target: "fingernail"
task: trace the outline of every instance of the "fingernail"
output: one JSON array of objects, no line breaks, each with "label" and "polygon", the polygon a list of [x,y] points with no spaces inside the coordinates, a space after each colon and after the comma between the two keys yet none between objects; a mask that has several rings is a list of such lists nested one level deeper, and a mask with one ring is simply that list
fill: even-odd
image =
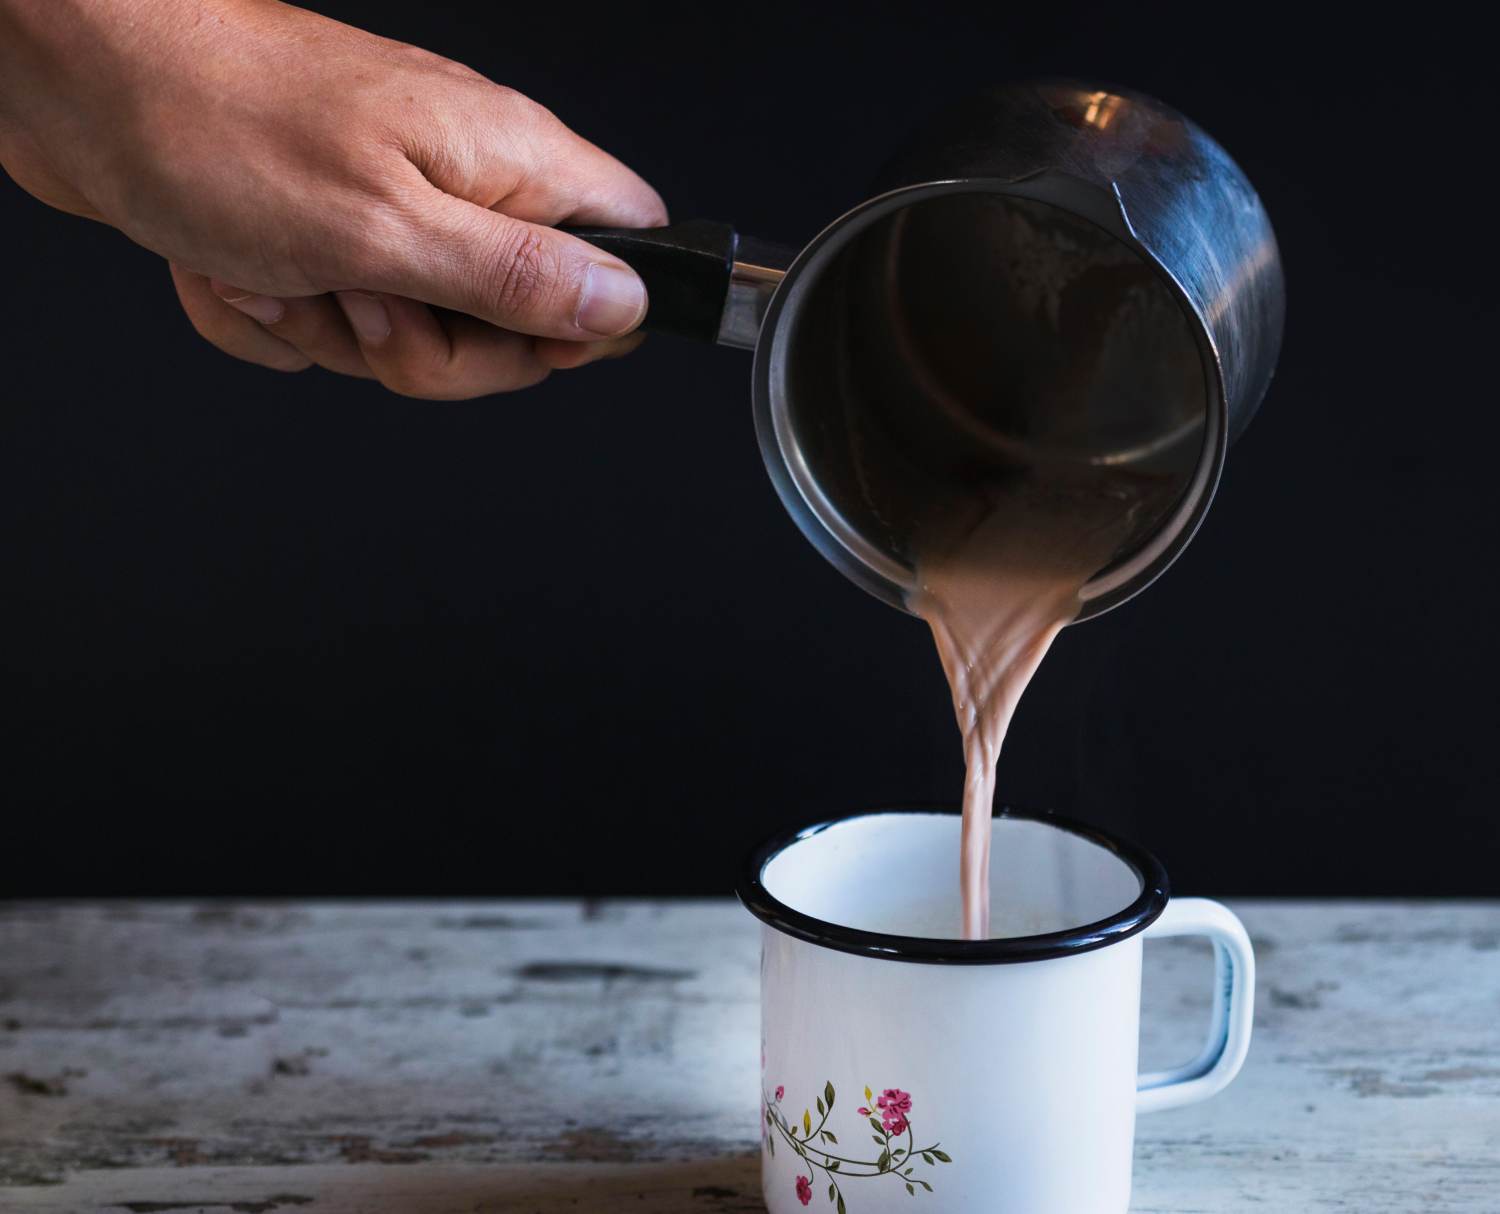
[{"label": "fingernail", "polygon": [[360,342],[377,345],[385,341],[390,336],[391,326],[388,311],[379,297],[369,293],[357,291],[341,291],[336,293],[337,300]]},{"label": "fingernail", "polygon": [[285,314],[285,307],[280,299],[247,292],[216,280],[210,280],[211,289],[226,303],[263,324],[269,325],[279,322]]},{"label": "fingernail", "polygon": [[575,322],[580,329],[606,337],[618,336],[635,327],[643,317],[648,302],[644,283],[632,270],[612,264],[595,263],[588,269]]}]

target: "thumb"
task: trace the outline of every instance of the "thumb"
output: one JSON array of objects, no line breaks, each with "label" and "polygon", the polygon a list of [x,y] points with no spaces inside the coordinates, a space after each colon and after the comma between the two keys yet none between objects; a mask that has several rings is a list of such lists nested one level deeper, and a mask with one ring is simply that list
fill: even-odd
[{"label": "thumb", "polygon": [[584,241],[556,229],[507,216],[434,189],[427,196],[411,238],[377,261],[374,281],[362,285],[475,316],[501,328],[535,336],[580,341],[619,337],[635,329],[645,316],[648,302],[645,284],[627,264]]}]

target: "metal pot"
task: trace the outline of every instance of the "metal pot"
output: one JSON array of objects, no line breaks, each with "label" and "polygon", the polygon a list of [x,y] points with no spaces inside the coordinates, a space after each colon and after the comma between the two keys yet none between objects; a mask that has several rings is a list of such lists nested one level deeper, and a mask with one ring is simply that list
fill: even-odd
[{"label": "metal pot", "polygon": [[1285,285],[1271,224],[1249,181],[1219,145],[1177,112],[1141,93],[1068,81],[1035,81],[988,90],[936,117],[879,174],[873,196],[838,218],[798,252],[739,237],[729,225],[695,221],[652,230],[575,229],[638,268],[652,298],[646,327],[754,349],[754,412],[759,443],[774,485],[796,524],[825,557],[862,587],[903,610],[915,585],[914,538],[943,504],[989,481],[1109,468],[1137,472],[1166,486],[1109,563],[1084,589],[1080,619],[1100,613],[1142,590],[1172,562],[1198,528],[1217,487],[1228,444],[1245,428],[1267,389],[1280,348]]}]

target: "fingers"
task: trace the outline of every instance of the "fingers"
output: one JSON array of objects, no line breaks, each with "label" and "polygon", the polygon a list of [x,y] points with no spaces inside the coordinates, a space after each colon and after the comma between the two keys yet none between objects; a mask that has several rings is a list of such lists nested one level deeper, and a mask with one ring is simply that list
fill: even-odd
[{"label": "fingers", "polygon": [[424,184],[412,207],[410,238],[385,243],[371,254],[364,280],[379,292],[404,296],[474,316],[501,328],[534,336],[586,341],[620,337],[637,328],[647,309],[646,287],[631,268],[596,247],[555,229],[493,212]]},{"label": "fingers", "polygon": [[211,290],[229,306],[259,322],[278,338],[292,346],[316,364],[337,373],[366,378],[374,377],[342,311],[332,296],[326,295],[284,299],[252,294],[217,280],[210,280]]},{"label": "fingers", "polygon": [[[354,291],[328,296],[282,299],[257,295],[215,280],[203,280],[177,269],[189,287],[199,332],[230,333],[234,340],[210,339],[235,355],[291,370],[317,364],[335,372],[377,380],[402,395],[432,399],[463,399],[509,391],[537,383],[553,370],[577,368],[593,361],[622,356],[639,346],[645,335],[635,334],[611,341],[583,342],[528,338],[457,314],[438,315],[430,307],[410,300]],[[258,337],[270,342],[257,351],[253,344]]]},{"label": "fingers", "polygon": [[339,292],[337,298],[369,368],[386,387],[402,395],[441,400],[460,400],[532,386],[547,377],[552,368],[537,355],[533,338],[495,328],[469,316],[449,313],[441,317],[425,304],[395,296],[356,291]]},{"label": "fingers", "polygon": [[406,188],[405,237],[371,252],[378,281],[364,275],[364,285],[477,316],[497,326],[540,337],[579,341],[617,338],[632,331],[644,317],[647,302],[644,284],[626,264],[552,227],[563,222],[639,227],[664,225],[668,214],[657,191],[621,162],[573,132],[548,111],[510,90],[476,79],[463,116],[439,125],[440,137],[424,126],[422,138],[409,140],[405,152],[414,170]]},{"label": "fingers", "polygon": [[570,370],[598,361],[623,357],[638,348],[645,340],[645,333],[636,332],[621,338],[598,342],[576,342],[545,338],[534,339],[536,355],[545,365],[555,370]]},{"label": "fingers", "polygon": [[183,308],[197,332],[212,344],[234,357],[280,371],[301,371],[312,365],[312,360],[296,348],[278,337],[259,321],[225,304],[211,289],[207,278],[171,263],[170,271]]},{"label": "fingers", "polygon": [[[451,121],[415,124],[394,180],[385,180],[382,210],[345,242],[323,242],[327,264],[309,280],[327,288],[358,287],[364,292],[347,307],[314,297],[287,299],[234,290],[234,284],[214,284],[225,306],[214,308],[198,291],[200,320],[237,347],[258,349],[261,359],[288,360],[289,353],[263,337],[274,336],[315,363],[346,374],[373,374],[414,395],[414,385],[436,379],[443,394],[497,390],[528,374],[577,365],[629,348],[605,345],[636,331],[649,306],[643,282],[624,262],[551,226],[566,220],[624,226],[658,225],[667,219],[661,199],[641,177],[519,94],[461,72],[465,85]],[[375,315],[382,301],[401,298],[472,316],[496,328],[555,342],[583,343],[587,348],[567,351],[504,340],[480,327],[456,325],[398,304],[392,340],[401,349],[394,361],[383,352],[383,338],[352,335],[351,309]],[[278,289],[269,279],[257,284],[262,291]],[[446,355],[439,337],[450,339]]]},{"label": "fingers", "polygon": [[551,370],[573,369],[598,360],[622,356],[642,344],[642,333],[604,342],[574,342],[532,338],[498,329],[461,313],[441,313],[409,299],[349,290],[336,296],[368,368],[387,388],[404,395],[429,399],[466,399],[529,387],[547,377]]}]

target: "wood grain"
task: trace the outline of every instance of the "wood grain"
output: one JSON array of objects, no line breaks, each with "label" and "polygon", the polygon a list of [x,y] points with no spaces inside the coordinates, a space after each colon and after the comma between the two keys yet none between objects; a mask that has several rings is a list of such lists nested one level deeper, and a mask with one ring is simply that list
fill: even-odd
[{"label": "wood grain", "polygon": [[[0,1211],[266,1212],[651,1210],[665,1213],[757,1210],[758,926],[731,902],[16,904],[0,906]],[[1135,1210],[1142,1214],[1248,1210],[1495,1211],[1500,1208],[1500,903],[1286,903],[1234,902],[1255,939],[1261,967],[1255,1044],[1240,1080],[1212,1102],[1143,1119],[1138,1130]],[[1143,1065],[1164,1066],[1193,1053],[1208,1010],[1207,947],[1166,940],[1148,947]]]}]

